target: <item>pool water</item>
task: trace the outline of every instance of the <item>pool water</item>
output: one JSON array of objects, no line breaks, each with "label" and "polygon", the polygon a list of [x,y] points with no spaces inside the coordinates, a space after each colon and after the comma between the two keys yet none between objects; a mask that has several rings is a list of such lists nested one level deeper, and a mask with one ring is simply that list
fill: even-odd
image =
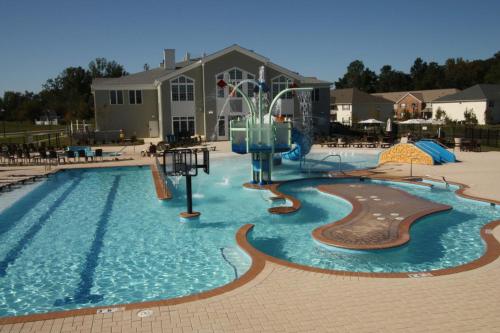
[{"label": "pool water", "polygon": [[[197,223],[179,223],[179,213],[185,210],[184,178],[168,180],[175,198],[164,202],[157,200],[149,167],[131,167],[71,170],[59,173],[0,213],[0,316],[7,316],[180,297],[212,289],[227,284],[245,272],[250,267],[250,259],[236,246],[235,233],[244,223],[256,224],[249,241],[261,251],[286,260],[317,267],[357,271],[422,271],[455,266],[480,257],[485,250],[478,231],[482,225],[500,217],[498,209],[460,198],[445,188],[430,189],[392,184],[418,196],[452,205],[453,211],[425,218],[411,228],[412,241],[408,245],[392,250],[356,252],[327,249],[312,240],[311,231],[319,226],[341,218],[351,212],[349,204],[332,196],[319,193],[313,186],[333,179],[307,180],[281,186],[281,190],[297,197],[304,205],[297,213],[284,216],[271,215],[266,210],[272,205],[268,199],[272,194],[267,191],[249,190],[241,186],[251,177],[249,156],[233,155],[229,158],[212,158],[210,175],[200,174],[192,180],[194,209],[203,213]],[[374,166],[377,161],[377,154],[366,155],[345,153],[342,157],[343,170]],[[276,179],[304,178],[312,175],[300,171],[296,162],[285,162],[273,172]],[[314,167],[337,169],[337,161],[327,159]],[[320,161],[326,154],[315,154],[310,159]]]}]

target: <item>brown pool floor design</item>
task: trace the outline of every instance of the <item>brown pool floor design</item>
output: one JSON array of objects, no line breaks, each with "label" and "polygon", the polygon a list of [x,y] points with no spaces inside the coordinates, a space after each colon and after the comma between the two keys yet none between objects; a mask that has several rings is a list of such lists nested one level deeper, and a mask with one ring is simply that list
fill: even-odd
[{"label": "brown pool floor design", "polygon": [[355,183],[357,184],[342,184],[320,185],[316,188],[320,191],[343,198],[352,204],[353,210],[348,216],[341,220],[319,227],[313,231],[313,237],[319,241],[326,244],[344,248],[360,250],[369,249],[380,249],[393,247],[401,245],[409,241],[409,229],[412,223],[424,216],[434,213],[451,209],[450,206],[435,203],[409,194],[401,190],[381,185]]}]

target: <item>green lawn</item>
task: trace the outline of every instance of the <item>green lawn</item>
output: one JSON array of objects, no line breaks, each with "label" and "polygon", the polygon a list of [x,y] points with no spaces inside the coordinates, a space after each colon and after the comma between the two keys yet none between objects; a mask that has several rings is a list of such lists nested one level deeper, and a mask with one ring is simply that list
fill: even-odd
[{"label": "green lawn", "polygon": [[8,133],[12,132],[35,131],[50,130],[63,129],[67,127],[64,125],[36,125],[33,123],[25,121],[26,122],[8,121],[0,121],[0,136],[4,135],[3,134],[4,125],[5,123],[5,132]]}]

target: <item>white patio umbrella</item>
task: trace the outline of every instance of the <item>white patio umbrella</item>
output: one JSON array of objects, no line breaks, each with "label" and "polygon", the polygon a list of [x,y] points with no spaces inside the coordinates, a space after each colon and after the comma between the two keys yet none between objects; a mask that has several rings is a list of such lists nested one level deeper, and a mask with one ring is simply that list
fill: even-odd
[{"label": "white patio umbrella", "polygon": [[366,120],[360,121],[357,123],[362,124],[382,124],[385,122],[374,119],[368,119]]},{"label": "white patio umbrella", "polygon": [[436,125],[443,125],[445,123],[444,120],[432,119],[428,119],[425,121],[429,124]]},{"label": "white patio umbrella", "polygon": [[392,130],[392,122],[391,118],[389,118],[387,119],[386,128],[386,132],[391,132]]},{"label": "white patio umbrella", "polygon": [[427,121],[424,119],[411,119],[407,120],[399,123],[402,124],[427,124]]}]

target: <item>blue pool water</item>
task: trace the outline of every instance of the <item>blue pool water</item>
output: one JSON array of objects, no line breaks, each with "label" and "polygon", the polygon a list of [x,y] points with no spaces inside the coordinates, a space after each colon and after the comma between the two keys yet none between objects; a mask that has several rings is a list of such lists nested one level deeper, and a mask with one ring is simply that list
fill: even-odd
[{"label": "blue pool water", "polygon": [[[357,271],[422,271],[454,266],[476,259],[485,251],[478,230],[487,222],[500,218],[499,211],[486,205],[458,198],[450,191],[443,188],[433,189],[396,185],[413,194],[454,206],[453,211],[425,218],[411,229],[412,240],[408,245],[392,250],[353,253],[326,249],[312,241],[311,231],[321,225],[341,218],[350,212],[349,204],[314,190],[313,185],[334,180],[306,180],[280,188],[302,200],[303,208],[295,214],[284,216],[269,215],[270,192],[245,189],[241,186],[250,176],[249,157],[233,155],[229,158],[216,158],[211,161],[211,175],[200,174],[193,181],[194,209],[203,212],[200,221],[192,224],[179,222],[179,213],[185,210],[184,178],[176,188],[176,179],[169,180],[175,199],[163,202],[157,200],[149,167],[133,167],[71,170],[59,173],[0,214],[0,316],[6,316],[179,297],[208,290],[229,283],[248,269],[251,260],[236,247],[235,233],[243,224],[252,223],[255,227],[249,238],[252,244],[262,251],[282,259],[317,267]],[[374,166],[378,156],[344,153],[342,169],[349,169]],[[310,175],[298,171],[298,163],[286,162],[275,170],[275,179],[302,178]],[[314,166],[334,169],[338,165],[332,160]],[[311,155],[312,159],[320,160],[324,155]]]}]

